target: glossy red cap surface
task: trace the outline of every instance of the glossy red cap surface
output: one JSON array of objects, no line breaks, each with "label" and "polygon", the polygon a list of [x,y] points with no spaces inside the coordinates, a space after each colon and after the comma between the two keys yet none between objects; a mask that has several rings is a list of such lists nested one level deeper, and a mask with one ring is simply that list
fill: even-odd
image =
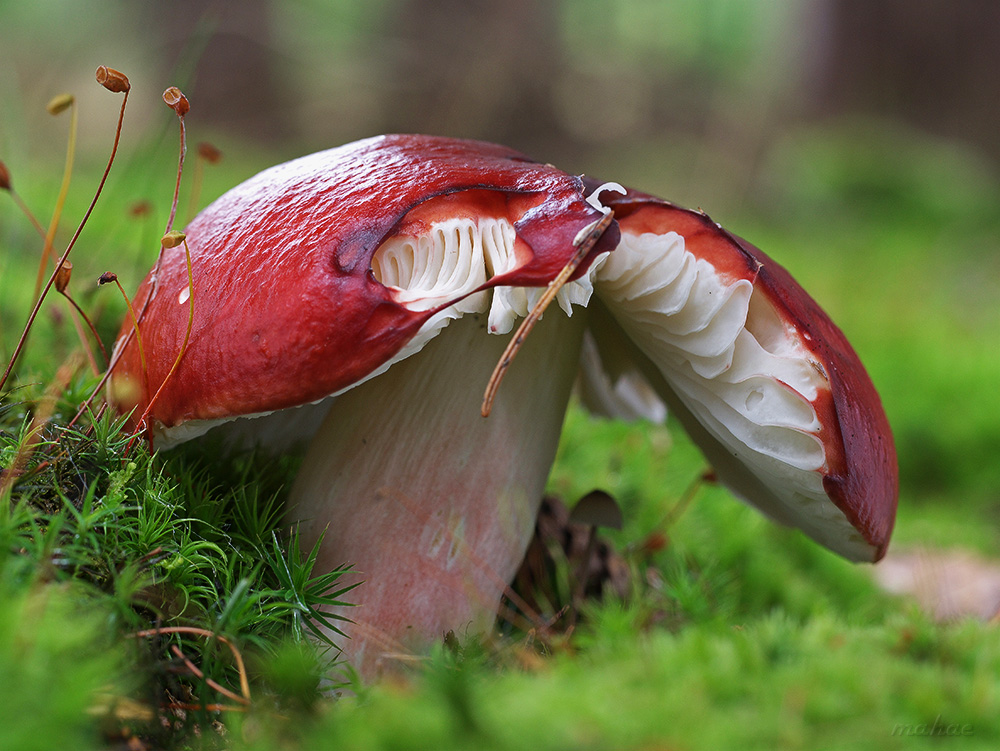
[{"label": "glossy red cap surface", "polygon": [[[602,215],[585,201],[582,179],[533,161],[508,148],[487,143],[425,136],[398,135],[376,137],[305,157],[268,169],[220,197],[185,228],[193,266],[194,325],[184,357],[155,402],[151,415],[162,426],[271,411],[315,401],[352,385],[392,358],[437,310],[414,312],[393,301],[390,291],[374,279],[370,264],[375,250],[402,225],[458,214],[505,216],[516,226],[518,267],[485,285],[544,286],[574,254],[573,238]],[[126,320],[118,338],[125,344],[110,387],[121,409],[135,408],[137,417],[163,382],[182,345],[188,320],[187,274],[183,245],[164,251],[161,262],[142,283],[135,297],[148,369],[143,375],[137,343]],[[592,256],[617,244],[617,230],[607,232]]]}]

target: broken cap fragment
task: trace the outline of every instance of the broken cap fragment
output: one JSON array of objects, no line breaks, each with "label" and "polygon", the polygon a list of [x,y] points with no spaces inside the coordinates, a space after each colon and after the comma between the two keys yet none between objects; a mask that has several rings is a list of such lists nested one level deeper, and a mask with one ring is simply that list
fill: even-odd
[{"label": "broken cap fragment", "polygon": [[592,326],[609,338],[624,332],[634,345],[632,367],[640,369],[708,457],[719,479],[735,493],[780,522],[800,528],[817,541],[851,560],[877,560],[884,555],[894,523],[898,491],[898,477],[893,437],[877,392],[847,339],[802,287],[779,265],[754,246],[724,230],[707,216],[632,190],[625,198],[605,193],[621,229],[621,242],[596,271],[594,291],[610,315]]}]

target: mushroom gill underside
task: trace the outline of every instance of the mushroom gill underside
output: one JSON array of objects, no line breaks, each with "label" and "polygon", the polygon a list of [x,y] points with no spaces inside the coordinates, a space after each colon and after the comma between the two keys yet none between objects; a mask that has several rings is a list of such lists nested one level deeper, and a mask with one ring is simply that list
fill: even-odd
[{"label": "mushroom gill underside", "polygon": [[771,301],[756,289],[752,280],[720,273],[708,261],[695,257],[679,234],[624,233],[620,244],[598,271],[594,286],[601,305],[591,326],[598,342],[620,339],[623,332],[631,344],[629,357],[704,452],[719,479],[735,494],[778,522],[798,528],[824,546],[853,561],[872,561],[877,549],[830,498],[823,483],[830,466],[824,439],[833,429],[822,424],[814,405],[831,392],[824,367],[807,345],[804,333],[782,320]]}]

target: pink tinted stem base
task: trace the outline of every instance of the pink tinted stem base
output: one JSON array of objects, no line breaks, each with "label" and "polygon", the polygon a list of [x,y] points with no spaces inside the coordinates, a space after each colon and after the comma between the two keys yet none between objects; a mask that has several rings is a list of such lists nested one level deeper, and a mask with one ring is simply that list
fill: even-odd
[{"label": "pink tinted stem base", "polygon": [[419,353],[396,364],[385,373],[338,397],[309,449],[292,494],[289,519],[300,522],[304,545],[310,545],[325,531],[319,566],[329,570],[345,562],[354,565],[348,581],[364,581],[349,597],[358,605],[338,611],[354,622],[342,624],[349,640],[334,636],[349,660],[367,680],[392,670],[454,631],[460,639],[489,630],[503,591],[522,560],[554,457],[568,398],[578,365],[585,310],[570,319],[555,309],[534,330],[510,368],[489,418],[479,416],[483,390],[507,340],[487,333],[485,316],[469,315],[452,323]]}]

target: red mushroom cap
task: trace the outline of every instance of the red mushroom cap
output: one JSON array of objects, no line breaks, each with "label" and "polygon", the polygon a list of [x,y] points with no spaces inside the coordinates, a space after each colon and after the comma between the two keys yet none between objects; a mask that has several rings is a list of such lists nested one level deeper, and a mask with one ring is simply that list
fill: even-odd
[{"label": "red mushroom cap", "polygon": [[[189,290],[184,247],[166,250],[135,296],[147,368],[143,374],[139,348],[126,320],[119,335],[120,356],[110,388],[118,407],[140,416],[165,379],[182,345],[187,324],[189,295],[194,301],[194,325],[184,356],[156,399],[150,416],[157,426],[176,426],[191,420],[207,421],[268,412],[318,400],[356,384],[392,359],[426,322],[445,305],[418,312],[396,301],[393,291],[374,279],[371,258],[383,242],[404,227],[457,215],[506,217],[516,229],[516,267],[489,279],[483,287],[499,285],[544,286],[574,254],[573,238],[602,215],[584,200],[582,179],[533,161],[511,149],[487,143],[416,135],[374,137],[270,168],[221,196],[185,229],[193,267],[194,291]],[[608,232],[592,255],[613,246],[618,233]]]},{"label": "red mushroom cap", "polygon": [[[110,393],[121,409],[147,414],[155,432],[174,431],[167,441],[194,437],[215,422],[315,402],[355,386],[408,355],[444,325],[441,316],[485,288],[545,287],[575,254],[577,240],[611,209],[616,218],[574,276],[585,274],[608,312],[603,328],[626,333],[635,346],[630,356],[704,451],[720,479],[735,492],[777,520],[798,527],[828,547],[854,560],[877,560],[885,553],[895,516],[898,482],[893,438],[875,388],[842,333],[785,270],[753,246],[726,232],[704,215],[636,191],[619,196],[499,145],[434,137],[398,135],[368,139],[271,168],[223,195],[186,228],[194,286],[190,289],[184,246],[166,250],[136,295],[144,354],[127,321],[121,329]],[[453,220],[475,223],[502,220],[509,229],[509,255],[471,284],[412,299],[402,285],[382,281],[407,259],[394,255],[402,242],[416,265],[420,238]],[[169,378],[185,339],[190,306],[193,300],[193,326],[184,354]],[[397,278],[420,279],[425,272],[413,265]],[[600,340],[601,305],[590,316]]]}]

